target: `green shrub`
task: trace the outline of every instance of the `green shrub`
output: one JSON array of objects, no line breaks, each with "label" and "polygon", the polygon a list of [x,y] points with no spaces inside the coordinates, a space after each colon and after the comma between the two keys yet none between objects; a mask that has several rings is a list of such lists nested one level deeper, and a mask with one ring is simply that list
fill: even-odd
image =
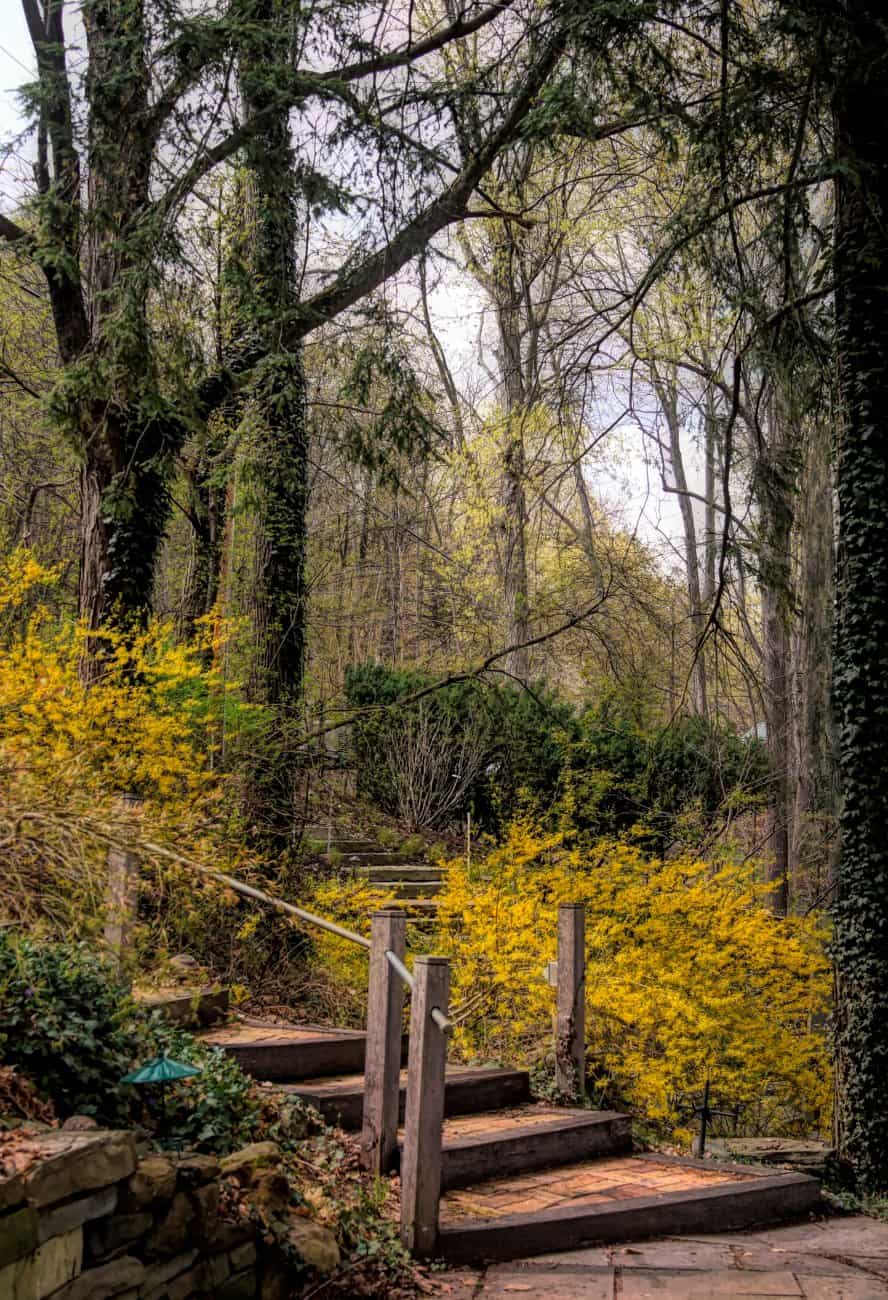
[{"label": "green shrub", "polygon": [[[163,1088],[139,1086],[134,1103],[142,1105],[161,1142],[175,1146],[202,1149],[222,1155],[254,1139],[259,1123],[260,1107],[252,1083],[235,1061],[221,1050],[204,1043],[189,1033],[168,1024],[156,1015],[138,1027],[142,1060],[164,1053],[173,1059],[199,1067],[201,1074]],[[130,1093],[136,1093],[136,1086],[131,1086]]]},{"label": "green shrub", "polygon": [[132,1020],[134,1011],[127,989],[112,966],[85,943],[42,943],[28,939],[16,941],[0,930],[0,1063],[16,1066],[52,1102],[61,1118],[74,1113],[90,1114],[105,1123],[125,1122],[129,1102],[119,1080],[131,1067],[135,1045]]},{"label": "green shrub", "polygon": [[[162,1141],[225,1152],[250,1139],[258,1123],[259,1107],[249,1079],[229,1056],[136,1007],[113,965],[85,943],[48,943],[29,939],[15,940],[0,930],[0,1064],[11,1065],[33,1082],[62,1119],[74,1113],[94,1115],[101,1123],[126,1125],[139,1115]],[[160,1088],[122,1084],[121,1079],[134,1067],[161,1053],[200,1067],[200,1075],[166,1087],[162,1108]]]},{"label": "green shrub", "polygon": [[659,851],[682,835],[683,819],[694,836],[709,831],[730,815],[761,804],[766,797],[769,767],[763,744],[739,736],[729,725],[698,716],[679,717],[666,726],[643,703],[626,693],[616,693],[583,711],[579,737],[571,744],[565,765],[563,811],[565,820],[586,834],[621,836],[635,826],[645,826],[652,846]]},{"label": "green shrub", "polygon": [[515,686],[472,680],[440,688],[409,704],[399,702],[434,682],[422,672],[369,663],[352,666],[346,674],[346,694],[350,707],[367,711],[353,723],[351,745],[359,792],[386,812],[412,822],[419,829],[459,822],[470,810],[479,829],[496,830],[525,798],[537,809],[548,807],[557,795],[566,742],[576,731],[573,708],[541,683],[527,691]]}]

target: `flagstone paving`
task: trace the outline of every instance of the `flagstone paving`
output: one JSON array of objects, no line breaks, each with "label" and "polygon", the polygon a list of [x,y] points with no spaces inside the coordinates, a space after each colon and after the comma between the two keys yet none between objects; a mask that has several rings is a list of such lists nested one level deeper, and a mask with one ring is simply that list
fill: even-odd
[{"label": "flagstone paving", "polygon": [[888,1224],[862,1216],[849,1216],[743,1233],[668,1239],[566,1252],[493,1266],[480,1270],[457,1270],[435,1276],[435,1293],[450,1300],[519,1300],[522,1295],[532,1300],[693,1300],[721,1300],[725,1297],[795,1298],[799,1300],[882,1300],[888,1296]]}]

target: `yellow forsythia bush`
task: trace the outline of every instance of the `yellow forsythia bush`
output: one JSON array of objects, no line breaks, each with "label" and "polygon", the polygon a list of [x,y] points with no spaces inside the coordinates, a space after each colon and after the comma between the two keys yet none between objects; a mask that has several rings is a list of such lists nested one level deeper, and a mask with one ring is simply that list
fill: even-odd
[{"label": "yellow forsythia bush", "polygon": [[829,1057],[822,1024],[829,1005],[831,982],[820,918],[776,920],[767,912],[751,866],[716,866],[685,855],[665,860],[651,858],[633,842],[602,841],[583,854],[563,849],[560,836],[545,836],[527,824],[512,825],[505,842],[469,869],[461,858],[449,863],[440,911],[441,937],[454,961],[452,1006],[465,1014],[455,1038],[462,1055],[530,1063],[551,1049],[554,991],[543,978],[543,966],[556,958],[558,903],[582,902],[586,904],[588,1058],[598,1099],[632,1107],[636,1114],[685,1136],[683,1111],[710,1078],[714,1104],[742,1105],[745,1124],[757,1131],[809,1131],[827,1127],[832,1093]]},{"label": "yellow forsythia bush", "polygon": [[[363,1028],[366,1022],[369,957],[367,950],[321,929],[310,930],[312,946],[312,971],[320,976],[319,985],[323,987],[322,998],[330,1015],[343,1027]],[[320,879],[301,901],[305,908],[354,932],[370,938],[372,912],[395,903],[393,894],[357,876],[348,874]]]},{"label": "yellow forsythia bush", "polygon": [[[22,547],[0,566],[0,914],[82,933],[102,920],[109,839],[131,837],[163,844],[182,854],[231,870],[241,852],[236,835],[227,835],[230,818],[227,779],[214,770],[214,743],[229,695],[202,652],[212,646],[185,647],[175,642],[170,626],[156,621],[129,638],[111,630],[102,632],[102,657],[97,677],[87,689],[79,674],[87,633],[74,622],[55,619],[39,599],[56,578]],[[181,934],[200,919],[203,894],[221,892],[169,857],[142,854],[143,862],[154,869],[153,891],[160,903],[164,892],[177,894],[176,927]],[[138,828],[122,809],[120,794],[131,793],[139,800]],[[180,890],[176,882],[187,870],[189,886]]]}]

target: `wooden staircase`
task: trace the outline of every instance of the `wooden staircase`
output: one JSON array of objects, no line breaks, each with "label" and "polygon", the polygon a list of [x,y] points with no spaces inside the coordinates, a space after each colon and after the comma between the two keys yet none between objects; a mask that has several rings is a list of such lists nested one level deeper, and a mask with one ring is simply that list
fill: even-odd
[{"label": "wooden staircase", "polygon": [[[501,1260],[676,1232],[720,1232],[799,1216],[817,1207],[820,1193],[817,1181],[802,1174],[633,1152],[629,1116],[620,1113],[533,1103],[527,1073],[506,1067],[448,1067],[444,1076],[437,1221],[433,1246],[418,1250],[460,1264]],[[274,1026],[246,1020],[206,1032],[203,1038],[234,1056],[248,1073],[314,1105],[329,1122],[354,1131],[362,1128],[366,1034],[307,1026]],[[401,1071],[399,1106],[403,1122],[408,1077]],[[405,1136],[402,1127],[391,1163],[402,1161]]]},{"label": "wooden staircase", "polygon": [[[421,902],[431,909],[440,881],[428,868],[369,846],[367,841],[342,837],[326,843],[372,880],[388,886],[403,903],[372,913],[370,939],[219,872],[220,881],[307,924],[331,931],[369,952],[367,1032],[304,1025],[276,1025],[250,1020],[206,1031],[203,1038],[236,1058],[245,1071],[315,1105],[327,1121],[360,1131],[364,1167],[380,1175],[401,1169],[400,1238],[413,1253],[463,1264],[498,1261],[652,1236],[742,1229],[804,1215],[820,1205],[819,1182],[805,1173],[633,1152],[630,1117],[617,1112],[534,1104],[525,1071],[496,1067],[448,1067],[450,965],[446,956],[415,956],[412,971],[405,966],[407,913]],[[579,1092],[585,1077],[585,913],[582,904],[561,903],[558,909],[557,961],[554,965],[556,1083],[563,1095]],[[403,1034],[405,996],[410,989],[410,1041]],[[402,896],[410,886],[432,891],[428,897]]]}]

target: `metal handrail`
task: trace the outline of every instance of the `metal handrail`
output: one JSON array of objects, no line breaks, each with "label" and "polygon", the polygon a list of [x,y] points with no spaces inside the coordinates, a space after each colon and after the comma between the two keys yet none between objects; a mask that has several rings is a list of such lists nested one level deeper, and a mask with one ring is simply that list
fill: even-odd
[{"label": "metal handrail", "polygon": [[[412,991],[416,985],[413,977],[407,968],[392,950],[386,949],[385,955],[390,965]],[[446,1017],[436,1005],[430,1010],[430,1017],[443,1033],[448,1034],[453,1027],[453,1022]]]},{"label": "metal handrail", "polygon": [[356,933],[287,902],[277,898],[233,878],[224,873],[213,870],[209,874],[236,891],[278,908],[347,940],[351,941],[369,950],[371,946],[370,941]]},{"label": "metal handrail", "polygon": [[[235,891],[282,910],[316,926],[369,950],[372,946],[369,940],[354,932],[240,881],[224,873],[211,869],[207,873]],[[385,955],[390,965],[412,991],[416,983],[409,970],[391,950],[386,950]],[[433,1007],[429,1014],[442,1033],[449,1033],[453,1024],[438,1007]]]}]

